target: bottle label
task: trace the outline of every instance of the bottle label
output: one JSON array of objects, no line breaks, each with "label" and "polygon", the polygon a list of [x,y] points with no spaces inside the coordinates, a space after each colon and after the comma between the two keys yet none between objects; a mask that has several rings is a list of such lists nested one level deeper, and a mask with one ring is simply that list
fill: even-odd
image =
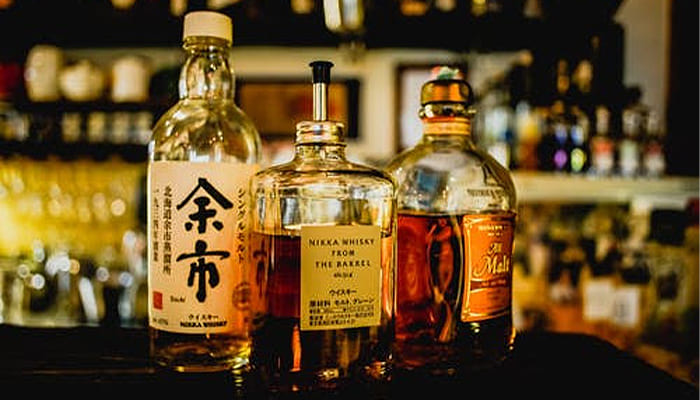
[{"label": "bottle label", "polygon": [[465,215],[462,220],[464,231],[465,273],[464,300],[462,304],[461,317],[462,322],[470,322],[490,319],[509,314],[511,310],[512,300],[512,248],[514,236],[515,212],[506,214],[476,215]]},{"label": "bottle label", "polygon": [[448,120],[446,121],[430,121],[425,123],[423,132],[426,134],[438,135],[443,134],[469,134],[471,130],[469,121],[461,120]]},{"label": "bottle label", "polygon": [[616,289],[614,296],[612,321],[617,326],[627,328],[633,328],[637,327],[641,320],[642,298],[642,291],[640,287],[633,285],[622,285]]},{"label": "bottle label", "polygon": [[591,160],[594,171],[601,174],[607,174],[611,173],[614,167],[614,145],[612,141],[606,138],[598,137],[591,140],[592,154],[592,160]]},{"label": "bottle label", "polygon": [[165,331],[194,334],[244,331],[248,306],[248,286],[244,267],[248,250],[249,203],[248,182],[252,174],[258,169],[257,165],[226,163],[202,163],[175,161],[160,161],[149,164],[148,228],[149,244],[148,254],[149,310],[149,326]]},{"label": "bottle label", "polygon": [[583,300],[583,319],[592,322],[601,321],[608,321],[612,320],[614,311],[615,285],[612,277],[607,277],[597,278],[592,278],[584,284],[582,288]]},{"label": "bottle label", "polygon": [[362,226],[302,226],[301,231],[300,321],[301,330],[323,330],[375,326],[380,325],[381,307],[381,232],[379,226],[364,225]]},{"label": "bottle label", "polygon": [[619,160],[620,170],[623,175],[628,176],[635,175],[639,167],[639,149],[637,143],[630,139],[625,139],[620,143],[619,152]]}]

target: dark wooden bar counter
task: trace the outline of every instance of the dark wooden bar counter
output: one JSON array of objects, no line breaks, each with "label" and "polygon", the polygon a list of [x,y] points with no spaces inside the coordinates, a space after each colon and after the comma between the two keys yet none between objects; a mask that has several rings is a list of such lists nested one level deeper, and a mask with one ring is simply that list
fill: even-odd
[{"label": "dark wooden bar counter", "polygon": [[[229,373],[182,374],[163,371],[152,365],[148,357],[148,332],[142,328],[80,327],[70,328],[34,328],[0,325],[0,387],[5,395],[15,388],[23,398],[43,398],[50,393],[66,398],[123,398],[148,395],[163,399],[172,398],[231,399],[267,399],[276,397],[260,388],[253,376],[235,376]],[[446,378],[410,376],[397,372],[392,382],[382,387],[370,388],[359,384],[340,393],[300,394],[284,398],[325,398],[392,399],[449,397],[491,399],[515,396],[531,399],[552,398],[637,398],[698,399],[698,387],[676,378],[596,337],[577,334],[535,332],[519,334],[513,356],[499,368]]]}]

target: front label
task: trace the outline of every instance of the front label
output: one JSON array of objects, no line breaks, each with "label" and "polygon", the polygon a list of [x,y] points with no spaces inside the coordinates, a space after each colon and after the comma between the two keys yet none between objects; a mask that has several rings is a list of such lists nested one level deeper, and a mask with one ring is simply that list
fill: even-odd
[{"label": "front label", "polygon": [[642,297],[642,291],[638,286],[630,285],[623,285],[615,289],[613,304],[613,311],[612,320],[615,325],[626,328],[634,328],[640,323],[641,319]]},{"label": "front label", "polygon": [[380,325],[381,305],[381,234],[379,226],[305,226],[301,228],[301,250],[300,317],[301,330],[324,330],[376,326]]},{"label": "front label", "polygon": [[595,322],[596,321],[608,321],[612,319],[614,312],[615,288],[615,283],[611,277],[605,277],[603,278],[592,278],[584,284],[582,288],[583,296],[583,316],[584,320]]},{"label": "front label", "polygon": [[514,213],[506,214],[482,215],[465,215],[463,219],[465,258],[465,275],[464,300],[462,304],[461,317],[462,322],[471,322],[494,318],[510,313],[511,309],[512,285],[512,271],[511,264],[515,217]]},{"label": "front label", "polygon": [[149,164],[148,221],[149,247],[148,251],[149,313],[149,326],[166,331],[195,334],[240,331],[244,331],[248,296],[244,269],[248,248],[247,234],[249,213],[248,181],[258,166],[246,164],[178,162],[160,161]]}]

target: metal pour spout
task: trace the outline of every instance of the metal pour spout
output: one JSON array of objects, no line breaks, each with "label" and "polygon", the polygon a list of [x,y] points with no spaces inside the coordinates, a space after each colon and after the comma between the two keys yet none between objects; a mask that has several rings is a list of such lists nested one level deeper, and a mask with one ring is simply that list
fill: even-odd
[{"label": "metal pour spout", "polygon": [[327,61],[314,61],[309,64],[312,68],[313,98],[313,121],[324,121],[328,120],[328,86],[330,82],[330,70],[334,63]]}]

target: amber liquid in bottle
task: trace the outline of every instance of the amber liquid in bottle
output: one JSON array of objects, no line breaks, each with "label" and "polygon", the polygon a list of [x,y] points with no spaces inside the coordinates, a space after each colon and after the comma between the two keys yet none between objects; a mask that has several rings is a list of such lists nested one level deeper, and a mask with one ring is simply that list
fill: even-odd
[{"label": "amber liquid in bottle", "polygon": [[[397,246],[398,261],[397,286],[396,335],[398,350],[403,356],[407,368],[416,367],[425,368],[435,366],[448,374],[462,366],[478,363],[491,364],[504,358],[514,338],[509,293],[495,316],[489,316],[478,321],[464,322],[461,318],[461,308],[465,298],[465,263],[464,232],[462,224],[465,215],[406,213],[400,212],[398,218],[398,235],[401,239]],[[510,291],[511,273],[505,273],[500,284],[505,290]]]},{"label": "amber liquid in bottle", "polygon": [[[272,235],[254,232],[251,241],[254,261],[251,268],[251,305],[255,317],[252,322],[254,327],[253,340],[255,344],[251,359],[257,370],[262,373],[264,381],[273,382],[272,391],[302,391],[318,389],[333,389],[343,385],[352,377],[367,375],[380,377],[388,373],[386,362],[389,358],[392,339],[391,286],[388,282],[383,286],[381,323],[376,326],[353,328],[314,330],[302,330],[300,320],[301,236],[285,235]],[[387,260],[382,267],[384,276],[391,276],[392,239],[386,235],[382,240],[382,260]],[[339,306],[331,303],[321,307],[344,307],[352,316],[362,312],[361,308],[350,305]]]}]

